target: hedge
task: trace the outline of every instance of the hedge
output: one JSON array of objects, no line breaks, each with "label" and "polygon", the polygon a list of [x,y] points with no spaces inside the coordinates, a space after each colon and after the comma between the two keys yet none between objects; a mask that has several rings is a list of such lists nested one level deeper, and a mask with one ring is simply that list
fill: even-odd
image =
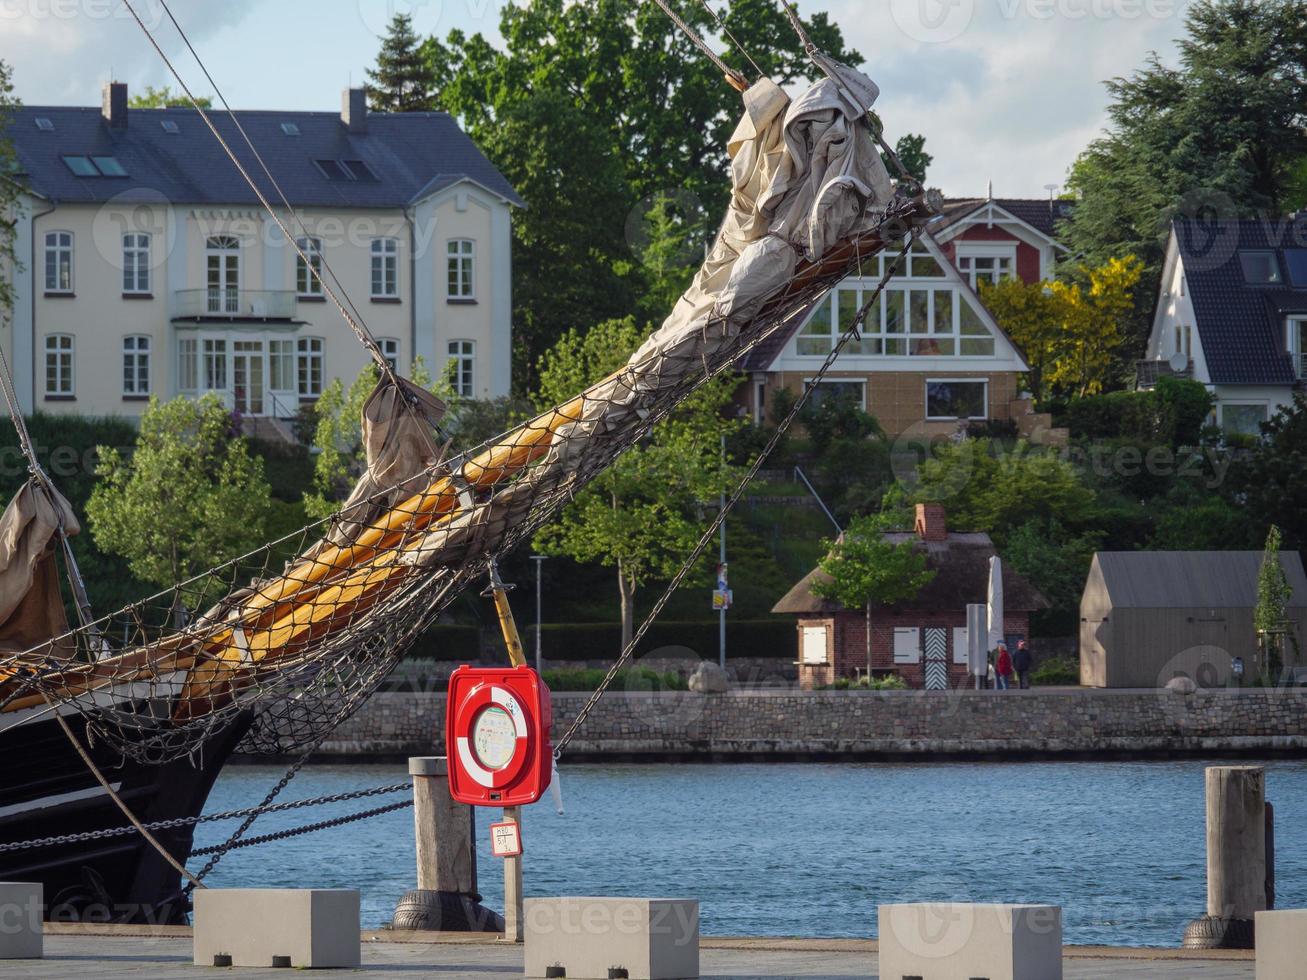
[{"label": "hedge", "polygon": [[406,655],[408,659],[462,662],[477,662],[480,654],[480,630],[477,626],[440,624],[429,627],[413,644]]},{"label": "hedge", "polygon": [[1068,427],[1073,437],[1094,439],[1113,438],[1129,438],[1156,444],[1166,443],[1173,446],[1194,445],[1198,443],[1211,411],[1212,397],[1202,384],[1191,380],[1164,377],[1159,379],[1155,388],[1143,391],[1121,391],[1074,399],[1054,411],[1055,421]]},{"label": "hedge", "polygon": [[[545,659],[612,661],[622,650],[620,624],[604,623],[544,624],[542,631],[542,653]],[[772,657],[793,660],[797,656],[794,619],[732,620],[728,613],[727,624],[727,657]],[[637,657],[649,655],[665,647],[686,647],[705,658],[715,658],[719,647],[718,620],[702,622],[654,622],[637,649]],[[523,632],[523,641],[529,655],[534,651],[535,627],[533,623]]]}]

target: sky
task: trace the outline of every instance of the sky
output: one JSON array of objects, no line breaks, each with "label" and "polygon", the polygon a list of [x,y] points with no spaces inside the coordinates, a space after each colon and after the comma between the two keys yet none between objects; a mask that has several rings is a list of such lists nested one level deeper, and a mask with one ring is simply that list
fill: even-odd
[{"label": "sky", "polygon": [[[933,160],[928,182],[951,196],[984,195],[991,180],[995,197],[1047,197],[1049,184],[1061,186],[1077,153],[1103,128],[1106,98],[1102,81],[1134,71],[1152,50],[1173,62],[1188,0],[800,0],[804,15],[824,9],[866,60],[863,68],[882,88],[877,106],[891,137],[908,132],[924,133]],[[442,35],[456,27],[496,39],[501,0],[173,0],[170,6],[233,108],[338,111],[341,88],[363,82],[392,11],[411,12],[417,31]],[[13,66],[16,95],[27,104],[99,105],[101,85],[112,77],[135,90],[174,82],[121,0],[0,0],[0,58]],[[212,94],[155,0],[129,0],[197,94]]]}]

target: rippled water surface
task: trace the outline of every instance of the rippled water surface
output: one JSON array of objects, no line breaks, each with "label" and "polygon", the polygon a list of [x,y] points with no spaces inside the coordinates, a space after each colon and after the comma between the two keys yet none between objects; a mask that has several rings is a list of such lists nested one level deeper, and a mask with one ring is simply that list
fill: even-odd
[{"label": "rippled water surface", "polygon": [[[561,772],[566,814],[559,817],[548,799],[526,809],[524,820],[526,894],[689,896],[700,899],[704,935],[873,936],[879,902],[942,899],[1061,904],[1066,942],[1174,946],[1187,920],[1205,911],[1203,761],[1095,763],[647,765],[565,766]],[[221,886],[360,888],[365,927],[388,921],[399,894],[415,885],[413,811],[405,809],[346,826],[230,853],[207,880]],[[1307,762],[1274,761],[1267,764],[1267,796],[1276,806],[1278,907],[1307,907]],[[298,799],[405,781],[402,764],[306,767],[279,799]],[[280,776],[282,767],[228,766],[209,799],[208,812],[256,804]],[[264,834],[403,799],[395,795],[264,816],[249,833]],[[489,855],[487,826],[497,811],[478,812],[479,885],[490,907],[502,908],[502,864]],[[196,846],[221,842],[234,823],[201,824]]]}]

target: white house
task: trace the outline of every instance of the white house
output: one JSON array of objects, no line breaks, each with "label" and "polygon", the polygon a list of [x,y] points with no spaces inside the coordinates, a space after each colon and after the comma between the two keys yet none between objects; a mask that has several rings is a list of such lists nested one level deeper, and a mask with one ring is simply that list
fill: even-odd
[{"label": "white house", "polygon": [[[13,322],[2,338],[24,411],[136,416],[150,396],[217,394],[244,417],[291,417],[332,378],[352,379],[368,359],[357,339],[196,112],[188,109],[129,109],[126,85],[110,83],[101,108],[25,106],[12,115],[8,133],[16,149],[23,195],[16,246],[22,269],[0,270],[14,280]],[[315,267],[339,281],[339,291],[403,374],[420,358],[432,374],[448,370],[460,394],[481,399],[508,394],[511,378],[511,211],[523,202],[447,113],[367,113],[362,89],[345,91],[340,112],[240,111],[235,115],[295,211],[280,213]],[[278,204],[277,194],[229,116],[214,111],[212,120],[269,200]]]},{"label": "white house", "polygon": [[1192,221],[1174,223],[1168,240],[1158,300],[1145,361],[1138,363],[1139,386],[1150,387],[1158,377],[1171,374],[1189,377],[1204,384],[1215,396],[1214,422],[1228,433],[1257,435],[1261,423],[1292,402],[1307,370],[1307,215],[1203,223]]}]

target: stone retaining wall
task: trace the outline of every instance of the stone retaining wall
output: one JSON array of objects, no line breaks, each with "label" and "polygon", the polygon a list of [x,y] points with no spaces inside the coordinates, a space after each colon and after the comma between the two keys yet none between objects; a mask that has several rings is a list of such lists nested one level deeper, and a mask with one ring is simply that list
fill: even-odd
[{"label": "stone retaining wall", "polygon": [[[1219,690],[1186,695],[1161,691],[1087,690],[1036,690],[1021,692],[842,692],[752,691],[706,696],[685,692],[615,692],[601,700],[568,750],[571,757],[649,758],[862,757],[1014,755],[1026,757],[1086,754],[1155,753],[1307,752],[1307,691]],[[361,757],[442,754],[444,694],[382,693],[376,695],[322,746],[322,754]],[[556,739],[579,710],[585,694],[557,693],[553,699]]]}]

